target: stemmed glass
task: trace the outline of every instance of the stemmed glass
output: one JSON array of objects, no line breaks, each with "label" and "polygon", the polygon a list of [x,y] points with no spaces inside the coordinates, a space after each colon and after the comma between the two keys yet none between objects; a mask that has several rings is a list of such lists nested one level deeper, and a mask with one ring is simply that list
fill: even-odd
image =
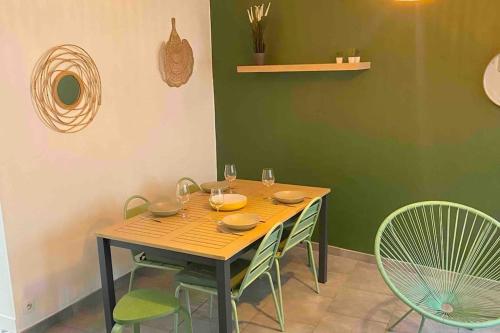
[{"label": "stemmed glass", "polygon": [[182,218],[186,218],[187,216],[186,212],[185,205],[190,199],[190,193],[189,184],[181,182],[181,183],[177,184],[177,186],[176,195],[178,200],[181,204],[181,216]]},{"label": "stemmed glass", "polygon": [[[275,181],[275,177],[274,172],[272,168],[264,168],[262,172],[262,183],[268,188],[269,188],[274,185]],[[269,198],[270,197],[266,197],[265,199]]]},{"label": "stemmed glass", "polygon": [[212,188],[209,200],[212,206],[216,208],[217,212],[218,213],[219,213],[219,209],[223,206],[224,202],[224,196],[223,189],[219,188]]},{"label": "stemmed glass", "polygon": [[236,172],[236,168],[234,164],[227,164],[225,165],[224,176],[227,182],[228,180],[229,186],[229,192],[232,193],[232,190],[231,183],[236,180],[237,173]]}]

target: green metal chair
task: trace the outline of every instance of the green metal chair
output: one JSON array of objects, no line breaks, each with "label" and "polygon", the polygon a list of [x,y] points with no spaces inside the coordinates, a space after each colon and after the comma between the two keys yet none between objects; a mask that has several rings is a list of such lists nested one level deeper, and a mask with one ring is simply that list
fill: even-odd
[{"label": "green metal chair", "polygon": [[[192,324],[190,315],[185,309],[181,307],[177,298],[170,294],[160,290],[148,289],[138,289],[130,292],[123,296],[116,305],[113,311],[113,317],[116,323],[112,329],[112,333],[122,333],[125,326],[133,326],[134,333],[140,333],[140,324],[146,321],[164,317],[173,314],[177,316],[180,312],[185,319],[186,327],[186,332],[192,332]],[[177,321],[173,332],[178,332]]]},{"label": "green metal chair", "polygon": [[187,177],[183,177],[178,180],[177,184],[179,184],[183,182],[185,182],[189,183],[189,189],[190,193],[193,193],[202,191],[201,187],[197,184],[198,183],[191,178]]},{"label": "green metal chair", "polygon": [[[242,259],[237,260],[231,264],[231,301],[236,332],[239,333],[239,327],[237,309],[236,304],[247,288],[257,279],[266,276],[269,282],[274,300],[277,317],[281,330],[284,331],[284,323],[281,317],[280,304],[277,297],[270,272],[273,264],[273,260],[278,248],[283,229],[283,225],[279,224],[271,229],[262,240],[254,256],[250,262]],[[215,268],[196,264],[191,264],[184,270],[176,275],[176,280],[179,284],[176,290],[176,297],[178,297],[180,291],[194,290],[204,292],[213,296],[217,296]],[[189,299],[189,293],[185,291],[185,296]],[[178,320],[176,315],[175,322]],[[190,300],[187,300],[188,305]]]},{"label": "green metal chair", "polygon": [[491,217],[475,209],[455,203],[435,201],[428,201],[409,205],[398,210],[387,217],[378,230],[375,243],[375,252],[378,268],[384,280],[397,297],[409,306],[410,310],[388,329],[391,330],[414,310],[422,316],[418,333],[423,331],[426,318],[448,325],[471,330],[495,326],[500,324],[500,223]]},{"label": "green metal chair", "polygon": [[[318,219],[320,210],[321,210],[322,200],[319,196],[310,201],[296,221],[293,225],[288,235],[281,242],[277,253],[275,257],[275,264],[278,282],[278,291],[281,309],[283,312],[283,302],[281,281],[280,272],[280,266],[279,262],[289,250],[297,245],[302,243],[306,245],[308,265],[313,275],[315,284],[315,289],[318,294],[320,292],[311,240],[314,229]],[[284,318],[284,313],[282,312],[280,317]]]},{"label": "green metal chair", "polygon": [[[134,266],[133,267],[131,273],[129,285],[129,291],[133,290],[132,289],[134,276],[137,269],[143,267],[158,269],[177,272],[185,268],[185,263],[174,261],[168,261],[163,258],[158,258],[145,254],[147,253],[132,250],[131,253]],[[124,219],[129,219],[147,211],[150,203],[145,197],[139,195],[135,195],[126,200],[124,205],[123,214]],[[130,203],[136,200],[144,202],[140,205],[129,208]]]}]

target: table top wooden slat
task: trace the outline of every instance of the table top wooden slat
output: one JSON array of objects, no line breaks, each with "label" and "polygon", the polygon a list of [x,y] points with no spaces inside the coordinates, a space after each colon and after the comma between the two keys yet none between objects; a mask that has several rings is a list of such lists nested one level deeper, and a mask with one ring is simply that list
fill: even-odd
[{"label": "table top wooden slat", "polygon": [[[141,215],[110,226],[98,231],[96,235],[104,238],[132,243],[221,260],[227,260],[243,249],[262,237],[277,223],[283,223],[301,211],[313,197],[321,197],[330,193],[330,189],[324,188],[285,184],[276,184],[270,189],[265,188],[261,182],[246,180],[237,180],[233,185],[234,192],[248,196],[247,206],[235,212],[216,212],[210,206],[208,200],[210,195],[200,192],[192,194],[191,199],[186,205],[188,217],[184,219],[178,215],[159,219],[161,222],[147,220]],[[226,216],[237,212],[258,214],[265,222],[259,224],[252,230],[235,234],[223,232],[217,225],[217,221]],[[276,191],[295,190],[302,191],[307,198],[302,203],[289,206],[274,203],[265,198]]]}]

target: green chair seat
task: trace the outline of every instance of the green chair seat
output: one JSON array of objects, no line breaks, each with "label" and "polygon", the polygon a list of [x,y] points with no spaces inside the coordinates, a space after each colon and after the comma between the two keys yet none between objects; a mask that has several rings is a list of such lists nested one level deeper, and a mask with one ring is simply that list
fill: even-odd
[{"label": "green chair seat", "polygon": [[[175,276],[176,281],[181,283],[216,289],[216,272],[214,267],[191,263],[183,270]],[[231,276],[230,280],[232,289],[237,289],[243,280],[251,262],[243,259],[239,259],[231,264]]]},{"label": "green chair seat", "polygon": [[121,298],[114,308],[113,313],[114,320],[121,325],[133,324],[144,321],[158,318],[178,312],[180,307],[178,299],[168,293],[159,290],[149,289],[138,289],[130,292]]}]

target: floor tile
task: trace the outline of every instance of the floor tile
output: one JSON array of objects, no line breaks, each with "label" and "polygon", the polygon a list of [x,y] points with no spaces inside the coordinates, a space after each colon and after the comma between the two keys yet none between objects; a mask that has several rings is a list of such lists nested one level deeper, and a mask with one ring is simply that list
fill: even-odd
[{"label": "floor tile", "polygon": [[80,330],[76,328],[65,326],[60,324],[56,324],[44,332],[47,333],[85,333],[85,331]]},{"label": "floor tile", "polygon": [[350,278],[346,281],[345,285],[347,288],[358,289],[372,292],[381,293],[393,296],[393,292],[390,290],[377,269],[376,265],[363,262],[357,262],[355,269],[351,273]]},{"label": "floor tile", "polygon": [[314,333],[384,333],[386,329],[386,324],[380,322],[351,317],[335,313],[330,313],[322,319],[314,331]]},{"label": "floor tile", "polygon": [[[305,263],[299,263],[291,262],[281,268],[281,278],[283,293],[287,293],[297,291],[312,293],[316,294],[314,279],[313,275]],[[320,295],[333,298],[341,287],[343,286],[350,276],[349,274],[328,272],[328,280],[326,284],[319,283]]]},{"label": "floor tile", "polygon": [[[242,331],[244,333],[258,333],[281,332],[279,324],[274,316],[273,312],[271,316],[265,313],[260,313],[253,318],[246,326]],[[293,320],[287,320],[285,324],[285,329],[287,333],[312,333],[315,327],[315,326],[310,324],[298,322]]]},{"label": "floor tile", "polygon": [[347,288],[341,288],[327,310],[331,312],[365,320],[370,321],[376,321],[386,323],[391,319],[392,311],[395,305],[396,300],[393,296],[360,290]]},{"label": "floor tile", "polygon": [[[329,306],[332,302],[333,298],[328,297],[317,294],[309,289],[307,292],[296,290],[292,291],[291,289],[283,290],[283,302],[285,318],[287,322],[291,321],[316,326],[316,325],[326,313]],[[275,317],[275,308],[274,303],[270,300],[264,305],[264,311],[269,315]],[[252,317],[252,321],[256,320]]]}]

